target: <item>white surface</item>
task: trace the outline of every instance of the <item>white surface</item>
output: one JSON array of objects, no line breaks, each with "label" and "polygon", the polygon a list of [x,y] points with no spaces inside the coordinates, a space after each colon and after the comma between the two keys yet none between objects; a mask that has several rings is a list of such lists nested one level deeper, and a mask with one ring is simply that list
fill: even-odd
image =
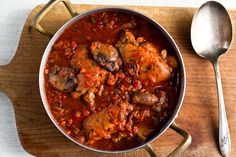
[{"label": "white surface", "polygon": [[12,105],[10,101],[4,94],[0,93],[0,137],[0,157],[33,157],[33,156],[27,153],[22,147],[19,140],[18,135],[16,128],[15,118],[14,111]]},{"label": "white surface", "polygon": [[[19,37],[23,27],[25,21],[28,15],[31,11],[37,4],[44,3],[48,2],[48,0],[1,0],[0,7],[0,65],[3,65],[9,63],[15,53],[18,43]],[[10,101],[5,95],[0,93],[0,153],[0,157],[19,157],[28,156],[21,146],[17,135],[14,116],[14,112]],[[72,3],[83,4],[97,4],[120,5],[133,5],[156,6],[168,6],[191,7],[198,7],[207,0],[71,0]],[[217,0],[221,3],[228,9],[236,9],[236,0]]]}]

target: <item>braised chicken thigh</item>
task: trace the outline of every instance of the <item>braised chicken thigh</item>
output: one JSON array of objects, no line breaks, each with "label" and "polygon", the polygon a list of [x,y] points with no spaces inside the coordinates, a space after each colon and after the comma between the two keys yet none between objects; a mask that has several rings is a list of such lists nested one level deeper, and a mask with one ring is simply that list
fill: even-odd
[{"label": "braised chicken thigh", "polygon": [[78,46],[76,49],[76,51],[71,60],[71,63],[72,67],[77,69],[80,71],[78,75],[77,76],[78,81],[78,85],[76,89],[72,94],[74,98],[78,98],[82,95],[86,93],[88,91],[93,92],[97,90],[96,88],[98,87],[105,81],[106,75],[107,72],[97,65],[97,63],[93,60],[89,58],[89,51],[86,45],[81,45],[83,46]]},{"label": "braised chicken thigh", "polygon": [[113,133],[116,133],[117,131],[121,131],[125,130],[125,126],[127,122],[127,117],[129,113],[133,110],[133,106],[128,103],[122,102],[117,105],[112,105],[107,108],[106,108],[99,112],[93,114],[87,118],[84,122],[83,126],[87,135],[88,135],[89,139],[89,143],[92,143],[103,138],[106,139],[110,139]]},{"label": "braised chicken thigh", "polygon": [[156,83],[167,80],[171,77],[171,73],[173,69],[159,54],[157,49],[153,44],[146,41],[143,37],[138,37],[136,40],[135,37],[130,31],[126,30],[123,34],[120,39],[116,45],[121,53],[124,64],[129,66],[125,66],[127,71],[131,71],[133,69],[138,67],[139,68],[137,72],[138,74],[139,79],[143,82]]}]

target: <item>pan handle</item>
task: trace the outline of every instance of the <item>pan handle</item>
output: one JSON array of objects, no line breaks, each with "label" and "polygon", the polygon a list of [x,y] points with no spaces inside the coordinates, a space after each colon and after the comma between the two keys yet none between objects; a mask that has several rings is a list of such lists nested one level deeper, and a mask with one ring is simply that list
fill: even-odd
[{"label": "pan handle", "polygon": [[68,10],[71,16],[74,17],[78,15],[78,13],[73,9],[72,5],[69,0],[50,0],[35,16],[32,23],[32,27],[36,29],[37,31],[50,38],[52,38],[53,34],[45,30],[40,24],[40,22],[45,15],[53,8],[58,4],[58,3],[63,2],[66,7]]},{"label": "pan handle", "polygon": [[[174,122],[173,122],[170,127],[172,129],[178,133],[182,136],[184,137],[184,141],[171,153],[167,156],[170,157],[177,157],[181,156],[182,153],[187,149],[190,144],[192,140],[192,138],[190,134],[186,131],[182,129]],[[145,147],[146,151],[148,152],[151,157],[157,157],[157,156],[152,147],[150,146],[152,145],[147,144]]]}]

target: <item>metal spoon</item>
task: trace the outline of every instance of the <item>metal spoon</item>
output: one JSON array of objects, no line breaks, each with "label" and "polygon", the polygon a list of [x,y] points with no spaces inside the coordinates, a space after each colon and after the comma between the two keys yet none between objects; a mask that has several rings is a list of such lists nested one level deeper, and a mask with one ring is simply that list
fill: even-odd
[{"label": "metal spoon", "polygon": [[225,53],[229,47],[232,39],[232,26],[230,18],[228,13],[224,7],[220,3],[213,1],[209,1],[202,5],[195,14],[192,21],[191,30],[191,39],[192,45],[194,49],[198,55],[207,59],[211,62],[214,68],[216,80],[218,97],[219,111],[219,145],[222,156],[227,157],[231,149],[231,143],[230,136],[227,119],[225,109],[221,80],[219,67],[217,61],[220,55]]}]

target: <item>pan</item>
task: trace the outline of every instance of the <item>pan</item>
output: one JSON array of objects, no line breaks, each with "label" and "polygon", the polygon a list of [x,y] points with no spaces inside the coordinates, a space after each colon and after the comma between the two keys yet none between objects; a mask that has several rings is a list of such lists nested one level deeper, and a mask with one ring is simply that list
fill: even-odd
[{"label": "pan", "polygon": [[[92,10],[87,11],[79,14],[73,8],[69,0],[52,0],[44,6],[34,18],[32,23],[32,27],[42,34],[50,38],[50,41],[47,46],[44,52],[41,62],[39,73],[39,86],[41,98],[45,109],[48,115],[55,126],[69,139],[75,143],[87,149],[101,153],[123,153],[137,150],[143,148],[148,152],[151,157],[155,157],[157,156],[150,144],[151,142],[155,140],[159,137],[169,128],[173,130],[184,138],[183,142],[172,152],[167,156],[171,157],[176,156],[180,156],[187,148],[190,144],[192,139],[190,134],[177,125],[175,121],[180,110],[182,105],[185,93],[186,83],[186,76],[184,64],[181,54],[175,42],[168,32],[157,22],[147,16],[135,11],[129,9],[114,7],[100,8]],[[169,45],[173,48],[175,55],[180,65],[180,92],[178,100],[175,108],[172,114],[169,119],[158,132],[155,133],[155,136],[143,143],[133,148],[129,149],[112,151],[110,150],[102,150],[90,147],[86,145],[80,143],[64,132],[63,130],[57,123],[53,117],[47,99],[45,89],[45,83],[44,72],[45,66],[53,45],[56,41],[61,35],[64,31],[66,29],[73,23],[87,16],[95,13],[104,12],[109,12],[109,11],[128,14],[137,16],[152,24],[159,32],[161,32],[163,38],[167,40]],[[63,3],[66,7],[73,18],[67,22],[54,34],[51,33],[44,29],[40,24],[40,22],[46,14],[59,3]]]}]

